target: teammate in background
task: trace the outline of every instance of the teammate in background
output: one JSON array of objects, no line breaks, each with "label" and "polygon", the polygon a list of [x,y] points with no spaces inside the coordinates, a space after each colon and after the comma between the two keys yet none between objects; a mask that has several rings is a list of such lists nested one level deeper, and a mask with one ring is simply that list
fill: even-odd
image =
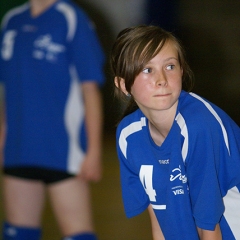
[{"label": "teammate in background", "polygon": [[120,32],[113,47],[111,59],[111,63],[115,78],[116,92],[123,101],[127,99],[128,103],[124,116],[117,128],[117,150],[120,163],[122,193],[126,215],[131,218],[148,208],[152,225],[152,232],[154,240],[200,239],[209,240],[227,240],[240,239],[240,130],[236,123],[222,110],[207,100],[189,91],[192,86],[192,73],[185,59],[183,48],[175,37],[170,33],[156,26],[139,26],[126,29]]},{"label": "teammate in background", "polygon": [[5,110],[6,126],[1,133],[1,142],[5,142],[3,170],[4,207],[6,215],[6,221],[3,228],[3,239],[36,240],[41,238],[41,215],[44,203],[45,192],[48,192],[57,221],[64,239],[81,240],[93,240],[97,239],[93,226],[88,181],[99,181],[101,177],[101,150],[102,116],[101,96],[99,87],[104,83],[104,76],[103,72],[104,56],[92,24],[84,12],[69,0],[30,0],[29,2],[8,12],[3,20],[0,41],[1,45],[0,70],[0,78],[3,82],[5,90]]}]

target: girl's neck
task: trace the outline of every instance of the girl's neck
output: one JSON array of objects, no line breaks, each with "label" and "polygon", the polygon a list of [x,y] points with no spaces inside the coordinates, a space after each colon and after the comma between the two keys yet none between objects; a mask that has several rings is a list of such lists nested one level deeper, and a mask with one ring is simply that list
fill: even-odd
[{"label": "girl's neck", "polygon": [[177,106],[177,102],[175,105],[171,107],[171,109],[164,111],[155,112],[151,114],[148,116],[149,124],[149,130],[152,138],[155,143],[160,146],[164,141],[168,134],[172,126],[176,114]]},{"label": "girl's neck", "polygon": [[36,17],[40,15],[41,14],[58,0],[30,0],[31,9],[31,13],[32,17]]}]

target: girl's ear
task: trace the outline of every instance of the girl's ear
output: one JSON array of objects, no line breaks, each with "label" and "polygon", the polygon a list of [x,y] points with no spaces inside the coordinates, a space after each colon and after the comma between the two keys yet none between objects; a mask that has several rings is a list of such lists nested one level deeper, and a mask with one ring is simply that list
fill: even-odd
[{"label": "girl's ear", "polygon": [[115,86],[120,90],[126,95],[128,95],[129,94],[126,89],[125,84],[125,80],[123,78],[115,77],[114,80]]}]

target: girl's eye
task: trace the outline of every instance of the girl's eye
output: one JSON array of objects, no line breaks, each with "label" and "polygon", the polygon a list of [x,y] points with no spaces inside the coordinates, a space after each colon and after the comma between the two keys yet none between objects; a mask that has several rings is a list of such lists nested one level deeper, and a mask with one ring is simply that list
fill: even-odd
[{"label": "girl's eye", "polygon": [[145,68],[144,70],[143,68],[143,73],[151,73],[152,71],[152,69],[150,68]]},{"label": "girl's eye", "polygon": [[169,70],[170,70],[174,69],[174,65],[170,64],[172,65],[167,65],[166,69]]}]

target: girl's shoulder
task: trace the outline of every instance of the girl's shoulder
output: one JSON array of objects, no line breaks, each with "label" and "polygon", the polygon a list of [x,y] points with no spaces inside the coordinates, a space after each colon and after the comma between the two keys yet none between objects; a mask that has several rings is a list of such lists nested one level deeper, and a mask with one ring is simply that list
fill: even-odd
[{"label": "girl's shoulder", "polygon": [[179,100],[178,112],[180,112],[186,119],[195,120],[198,122],[215,121],[216,121],[222,118],[230,118],[227,114],[227,113],[217,106],[203,97],[200,96],[192,92],[188,93],[186,92],[182,92],[180,97]]},{"label": "girl's shoulder", "polygon": [[182,92],[179,101],[178,112],[182,117],[186,123],[186,125],[194,130],[211,130],[217,128],[225,129],[233,128],[239,131],[239,127],[231,118],[226,112],[217,106],[213,103],[202,97],[192,92],[188,93],[186,92]]},{"label": "girl's shoulder", "polygon": [[137,109],[137,110],[126,116],[121,120],[117,127],[117,131],[118,133],[122,131],[124,129],[136,129],[141,128],[145,126],[146,126],[146,122],[147,120],[146,118],[140,109]]}]

